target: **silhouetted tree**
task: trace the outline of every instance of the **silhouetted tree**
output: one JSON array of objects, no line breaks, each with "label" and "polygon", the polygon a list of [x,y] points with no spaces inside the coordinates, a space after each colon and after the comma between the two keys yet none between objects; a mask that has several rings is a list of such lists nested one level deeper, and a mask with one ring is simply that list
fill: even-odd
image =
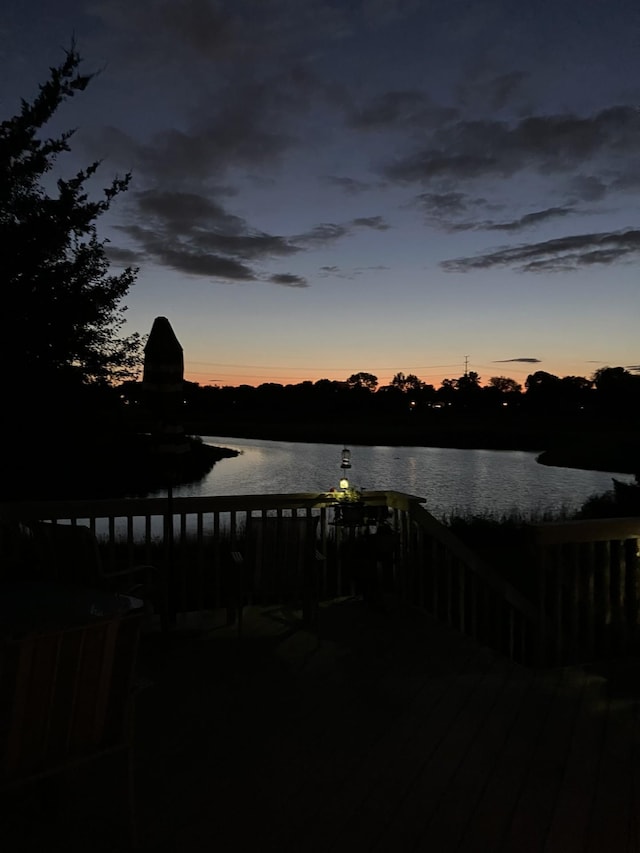
[{"label": "silhouetted tree", "polygon": [[446,406],[452,405],[455,399],[456,392],[457,380],[449,378],[444,378],[442,381],[440,386],[436,393],[438,402]]},{"label": "silhouetted tree", "polygon": [[476,371],[470,371],[457,379],[456,384],[456,404],[464,407],[468,409],[475,409],[481,404],[482,398],[482,390],[480,384],[481,378]]},{"label": "silhouetted tree", "polygon": [[576,376],[565,376],[560,379],[560,387],[562,407],[565,412],[572,413],[582,411],[591,406],[594,390],[593,391],[594,382],[584,377]]},{"label": "silhouetted tree", "polygon": [[457,380],[457,391],[475,391],[479,389],[481,378],[477,372],[473,371],[469,371]]},{"label": "silhouetted tree", "polygon": [[373,374],[365,372],[360,372],[353,374],[346,380],[347,386],[351,389],[358,389],[371,391],[374,392],[378,384],[378,378]]},{"label": "silhouetted tree", "polygon": [[640,376],[635,375],[623,367],[604,367],[594,371],[593,380],[597,393],[597,399],[600,410],[610,415],[617,415],[625,413],[640,413]]},{"label": "silhouetted tree", "polygon": [[486,387],[482,389],[483,407],[488,410],[506,407],[512,407],[520,402],[522,395],[522,386],[513,379],[509,377],[499,376],[490,377]]},{"label": "silhouetted tree", "polygon": [[[81,59],[73,44],[61,64],[50,69],[50,75],[32,101],[22,100],[20,112],[0,123],[0,264],[5,310],[0,342],[0,356],[3,366],[4,413],[0,441],[5,450],[2,488],[15,498],[23,488],[29,496],[71,494],[82,480],[96,484],[116,475],[117,462],[126,455],[124,433],[127,409],[115,383],[137,372],[142,362],[142,342],[138,334],[122,336],[125,309],[121,304],[135,280],[136,271],[130,267],[116,275],[110,274],[104,241],[98,238],[95,221],[108,210],[114,198],[128,188],[129,176],[116,177],[92,200],[88,194],[99,167],[97,161],[67,177],[53,177],[60,156],[69,151],[73,129],[47,138],[45,128],[62,104],[85,90],[93,75],[79,73]],[[44,424],[47,431],[47,443],[36,440]]]},{"label": "silhouetted tree", "polygon": [[393,378],[391,382],[392,386],[403,392],[418,391],[422,389],[424,383],[414,374],[410,374],[406,375],[399,371]]},{"label": "silhouetted tree", "polygon": [[49,176],[60,154],[68,151],[73,130],[52,138],[41,138],[39,134],[63,102],[85,89],[92,77],[79,73],[81,58],[72,45],[61,65],[50,69],[50,76],[32,102],[23,100],[19,114],[0,123],[0,254],[5,303],[12,307],[0,337],[0,350],[4,364],[13,363],[19,368],[21,380],[48,389],[99,383],[107,384],[127,376],[141,364],[140,336],[120,337],[124,321],[122,301],[135,279],[136,271],[129,267],[118,275],[110,275],[104,242],[98,239],[95,220],[108,210],[113,199],[128,188],[129,176],[114,178],[97,201],[89,200],[87,184],[100,166],[96,161],[67,179],[59,178],[53,189]]},{"label": "silhouetted tree", "polygon": [[556,411],[559,402],[562,394],[561,386],[559,377],[544,371],[536,371],[525,379],[526,399],[529,408],[536,410],[550,412]]},{"label": "silhouetted tree", "polygon": [[522,390],[522,386],[513,379],[509,377],[499,376],[491,377],[488,384],[489,387],[495,388],[503,394],[510,393],[520,393]]}]

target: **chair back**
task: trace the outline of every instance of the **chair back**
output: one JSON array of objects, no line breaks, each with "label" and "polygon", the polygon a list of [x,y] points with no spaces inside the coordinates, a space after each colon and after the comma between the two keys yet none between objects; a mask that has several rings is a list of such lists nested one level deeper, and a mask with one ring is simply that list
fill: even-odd
[{"label": "chair back", "polygon": [[39,580],[50,580],[90,587],[98,587],[102,585],[103,577],[102,561],[96,536],[88,526],[43,522],[33,522],[28,524],[31,551],[33,560],[33,573]]},{"label": "chair back", "polygon": [[26,635],[3,641],[0,650],[0,789],[11,787],[58,772],[106,753],[130,747],[132,735],[133,681],[141,623],[139,615],[133,614],[88,624]]}]

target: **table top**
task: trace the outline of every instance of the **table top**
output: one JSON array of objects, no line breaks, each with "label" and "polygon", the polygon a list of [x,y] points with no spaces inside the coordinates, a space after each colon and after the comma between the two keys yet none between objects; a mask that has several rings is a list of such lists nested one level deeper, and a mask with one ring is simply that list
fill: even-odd
[{"label": "table top", "polygon": [[127,614],[143,608],[145,602],[131,596],[107,593],[101,590],[87,589],[69,583],[35,582],[4,582],[0,584],[0,633],[7,635],[85,624]]}]

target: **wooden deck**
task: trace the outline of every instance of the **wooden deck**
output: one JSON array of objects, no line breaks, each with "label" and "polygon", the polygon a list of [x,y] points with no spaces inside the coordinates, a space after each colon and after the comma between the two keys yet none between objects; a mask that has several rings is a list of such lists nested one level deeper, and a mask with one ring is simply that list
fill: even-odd
[{"label": "wooden deck", "polygon": [[[137,812],[141,849],[147,853],[197,853],[213,850],[249,850],[294,853],[413,851],[600,853],[640,852],[640,666],[628,661],[603,671],[571,668],[535,672],[516,665],[416,612],[375,609],[356,599],[321,608],[321,641],[303,630],[292,630],[290,615],[278,610],[248,610],[243,639],[211,618],[202,633],[178,630],[167,646],[153,633],[145,637],[140,664],[153,683],[139,697],[137,715]],[[125,849],[106,845],[116,806],[112,789],[87,824],[84,850]],[[91,786],[78,777],[76,797]]]}]

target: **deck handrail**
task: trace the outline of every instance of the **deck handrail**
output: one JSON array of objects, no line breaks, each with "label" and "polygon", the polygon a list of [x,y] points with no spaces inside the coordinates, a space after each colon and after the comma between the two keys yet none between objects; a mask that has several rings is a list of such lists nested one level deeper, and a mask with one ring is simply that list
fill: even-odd
[{"label": "deck handrail", "polygon": [[[369,548],[365,561],[394,584],[394,590],[408,605],[420,607],[481,642],[501,649],[516,661],[559,664],[592,659],[604,650],[626,653],[640,641],[640,517],[531,524],[529,545],[514,557],[531,573],[530,597],[510,583],[423,507],[424,498],[391,490],[363,492],[364,505],[388,508],[388,529],[395,535],[386,544],[372,536],[361,543]],[[359,579],[349,572],[349,561],[356,553],[345,553],[343,545],[358,545],[362,530],[340,528],[331,512],[337,503],[335,493],[305,493],[55,501],[7,502],[0,504],[0,521],[44,521],[86,525],[98,536],[106,572],[143,564],[161,564],[178,577],[177,610],[220,605],[224,597],[224,579],[230,554],[239,549],[251,519],[258,516],[317,515],[320,550],[325,556],[321,575],[323,592],[329,597],[351,591]],[[0,526],[0,549],[4,545]]]},{"label": "deck handrail", "polygon": [[637,654],[640,646],[640,517],[627,517],[541,523],[529,525],[529,552],[530,570],[535,583],[541,627],[545,637],[544,657],[550,663],[560,664],[589,662],[600,659]]},{"label": "deck handrail", "polygon": [[537,610],[530,600],[501,576],[488,564],[454,534],[451,530],[422,507],[418,506],[412,509],[412,518],[424,528],[429,534],[438,538],[452,553],[489,586],[504,597],[504,601],[520,612],[533,623],[537,622],[538,618]]},{"label": "deck handrail", "polygon": [[[250,494],[221,496],[171,497],[46,501],[0,502],[0,519],[27,520],[48,520],[99,519],[151,516],[163,516],[170,510],[174,515],[207,512],[225,512],[288,509],[325,508],[336,505],[336,496],[329,492],[270,494]],[[401,505],[403,498],[414,498],[395,491],[367,491],[362,493],[363,501],[370,505]]]},{"label": "deck handrail", "polygon": [[[341,543],[357,531],[343,531],[331,526],[331,508],[337,505],[336,495],[329,492],[315,493],[262,494],[214,496],[15,502],[0,503],[0,549],[6,553],[3,522],[17,522],[25,526],[36,521],[88,526],[98,539],[105,576],[114,576],[142,564],[159,568],[165,589],[171,589],[171,606],[178,612],[223,606],[230,584],[230,556],[241,550],[250,520],[258,516],[312,515],[319,517],[318,534],[322,553],[330,551],[326,544],[333,542],[333,565],[327,557],[322,572],[322,589],[330,596],[345,594],[353,587],[353,579],[339,553]],[[422,500],[402,493],[371,490],[362,494],[362,500],[368,507],[407,506],[407,500]]]},{"label": "deck handrail", "polygon": [[403,577],[400,583],[401,593],[406,601],[421,608],[479,642],[497,649],[517,662],[529,664],[538,663],[540,646],[538,611],[534,604],[489,566],[447,527],[416,502],[412,502],[406,514],[409,527],[406,532],[407,550],[400,562]]},{"label": "deck handrail", "polygon": [[541,546],[554,544],[588,542],[622,540],[640,538],[640,517],[623,517],[621,518],[591,519],[584,519],[571,521],[536,523],[528,525],[534,544]]}]

